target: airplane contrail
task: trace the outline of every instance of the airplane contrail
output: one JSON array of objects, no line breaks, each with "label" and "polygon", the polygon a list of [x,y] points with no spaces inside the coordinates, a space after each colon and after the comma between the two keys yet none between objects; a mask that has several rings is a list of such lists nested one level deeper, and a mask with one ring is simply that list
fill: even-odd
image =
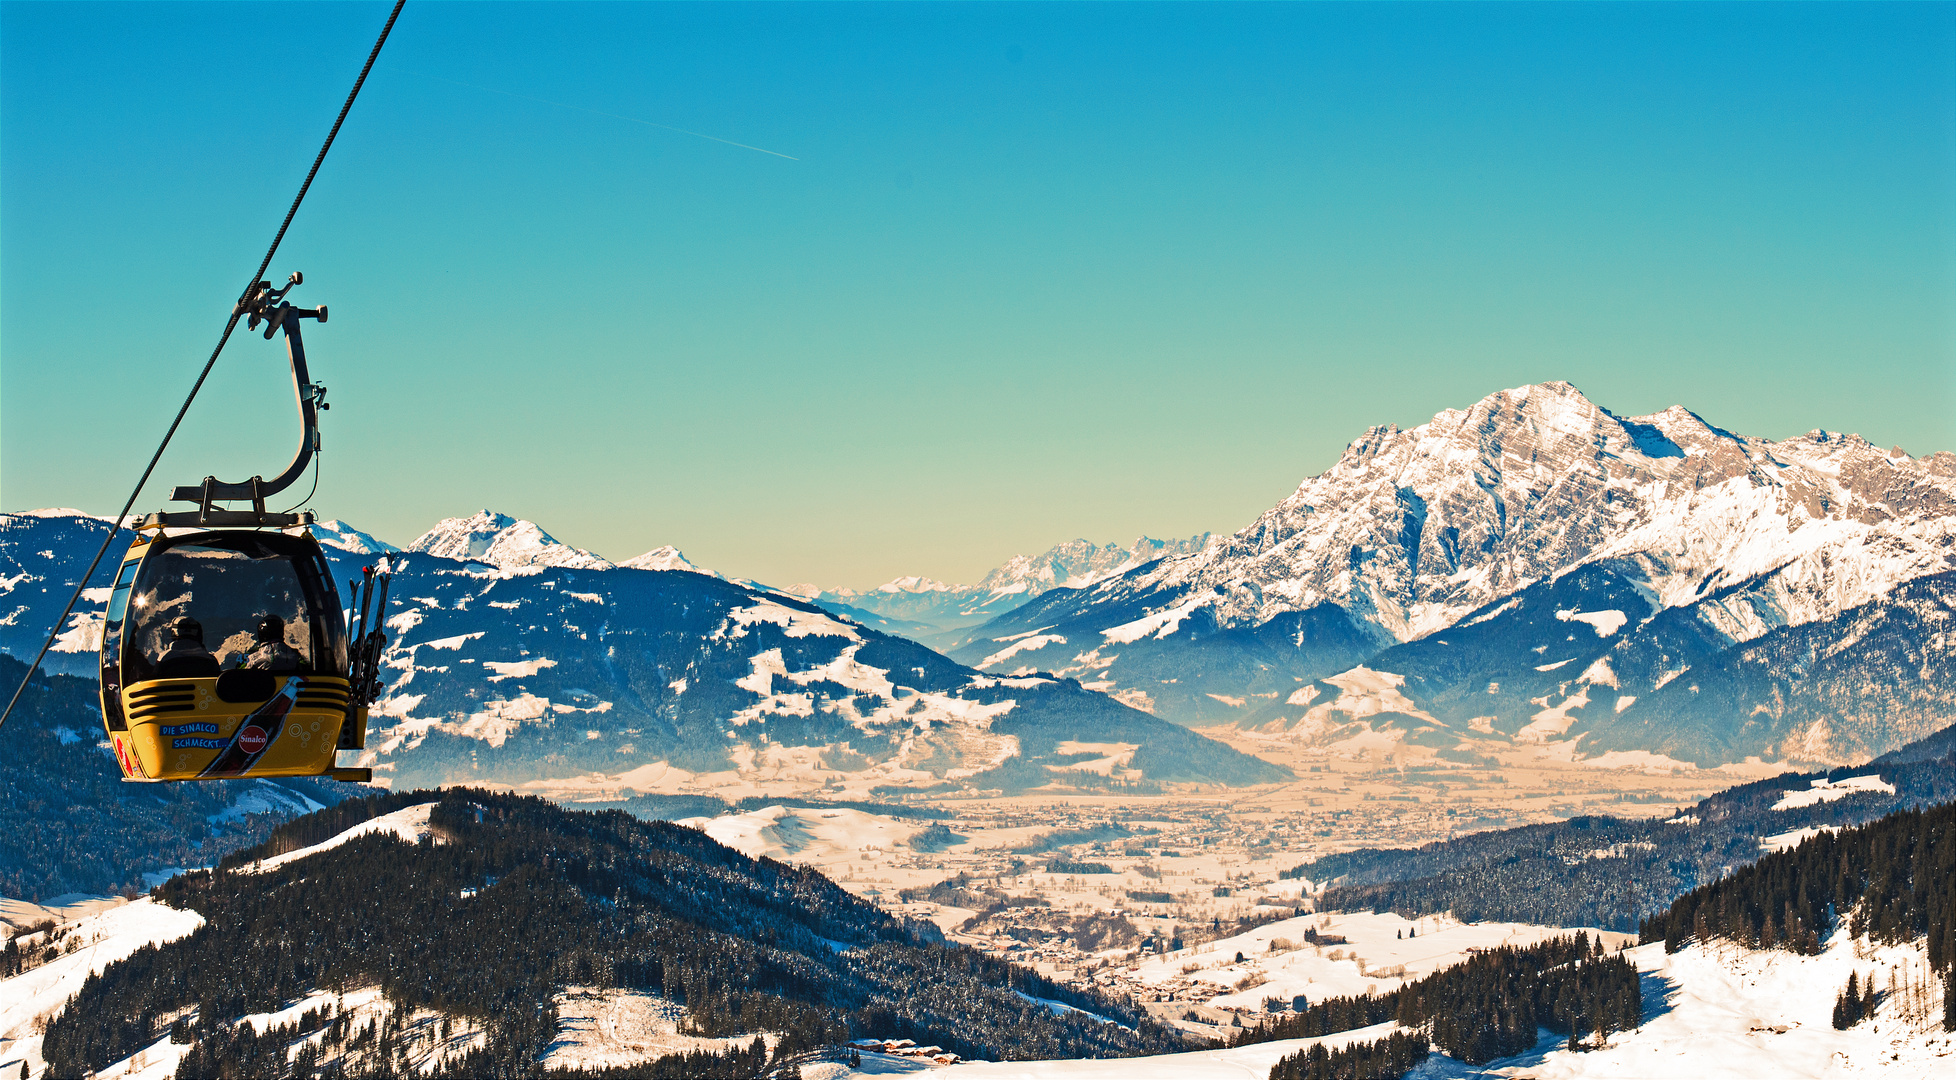
[{"label": "airplane contrail", "polygon": [[409,73],[455,85],[503,95],[533,102],[605,116],[704,139],[795,161],[802,160],[797,157],[699,132],[616,113],[550,100],[460,81],[410,70]]}]

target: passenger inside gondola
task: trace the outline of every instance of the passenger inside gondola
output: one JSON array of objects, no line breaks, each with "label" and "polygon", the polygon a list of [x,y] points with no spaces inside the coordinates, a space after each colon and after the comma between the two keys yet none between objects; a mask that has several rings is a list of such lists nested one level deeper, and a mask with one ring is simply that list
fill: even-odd
[{"label": "passenger inside gondola", "polygon": [[161,678],[191,678],[216,676],[220,669],[219,662],[204,645],[202,625],[189,615],[174,619],[168,627],[172,640],[156,664],[157,676]]},{"label": "passenger inside gondola", "polygon": [[[147,558],[128,603],[129,632],[139,645],[125,656],[125,686],[149,678],[214,677],[224,670],[247,669],[283,674],[314,674],[322,662],[332,671],[339,655],[313,656],[329,608],[310,599],[292,558],[265,542],[247,534],[234,537],[211,537],[198,543],[178,543]],[[329,635],[326,648],[335,648]]]},{"label": "passenger inside gondola", "polygon": [[259,622],[255,631],[255,643],[243,665],[245,669],[284,673],[297,672],[303,663],[300,654],[285,641],[285,623],[279,616],[267,614]]}]

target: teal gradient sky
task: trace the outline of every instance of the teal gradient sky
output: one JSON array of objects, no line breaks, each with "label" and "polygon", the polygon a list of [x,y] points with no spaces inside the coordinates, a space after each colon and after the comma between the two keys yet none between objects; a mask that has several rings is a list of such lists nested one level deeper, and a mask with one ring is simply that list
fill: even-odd
[{"label": "teal gradient sky", "polygon": [[[906,572],[969,582],[1006,557],[1077,536],[1102,541],[1239,529],[1374,423],[1410,425],[1509,385],[1565,378],[1620,415],[1684,404],[1729,430],[1778,438],[1824,426],[1920,454],[1956,447],[1956,5],[728,5],[410,4],[272,269],[305,271],[299,301],[331,305],[332,323],[308,336],[316,378],[332,388],[317,509],[400,543],[441,518],[493,506],[614,559],[675,543],[699,564],[769,582],[867,586]],[[284,210],[386,11],[385,4],[3,4],[0,31],[0,506],[115,510],[155,444]],[[238,335],[138,508],[157,509],[168,485],[277,470],[294,431],[278,345]],[[674,126],[775,152],[761,153],[632,121]]]}]

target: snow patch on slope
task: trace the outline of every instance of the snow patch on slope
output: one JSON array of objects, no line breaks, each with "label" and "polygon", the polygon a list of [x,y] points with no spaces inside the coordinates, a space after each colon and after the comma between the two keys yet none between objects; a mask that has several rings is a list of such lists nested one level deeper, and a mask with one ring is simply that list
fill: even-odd
[{"label": "snow patch on slope", "polygon": [[1196,609],[1212,604],[1216,599],[1216,593],[1204,593],[1165,609],[1121,625],[1101,631],[1107,642],[1115,644],[1129,644],[1147,637],[1164,639],[1174,634],[1180,626]]},{"label": "snow patch on slope", "polygon": [[1868,774],[1831,781],[1824,778],[1812,780],[1810,789],[1790,791],[1774,804],[1773,811],[1804,808],[1846,797],[1858,793],[1879,793],[1894,794],[1896,790],[1892,784],[1882,780],[1878,774]]},{"label": "snow patch on slope", "polygon": [[241,873],[262,873],[340,846],[359,836],[374,834],[394,835],[409,843],[417,843],[422,837],[432,835],[430,816],[435,803],[430,802],[409,807],[365,821],[321,843],[258,861],[237,871]]},{"label": "snow patch on slope", "polygon": [[39,1054],[40,1035],[33,1031],[36,1018],[56,1016],[89,978],[144,947],[183,938],[204,925],[205,919],[196,912],[171,908],[147,897],[116,905],[73,922],[68,936],[83,944],[77,950],[24,973],[0,981],[0,1067],[11,1080],[25,1061],[37,1075],[46,1067]]}]

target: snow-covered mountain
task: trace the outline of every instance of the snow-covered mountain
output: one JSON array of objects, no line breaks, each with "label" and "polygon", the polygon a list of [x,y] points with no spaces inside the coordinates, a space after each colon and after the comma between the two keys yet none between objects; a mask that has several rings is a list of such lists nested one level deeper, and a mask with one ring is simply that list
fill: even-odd
[{"label": "snow-covered mountain", "polygon": [[[615,564],[591,552],[562,543],[533,522],[488,510],[469,517],[444,519],[406,548],[444,558],[483,563],[507,570],[533,566],[590,569],[624,568],[660,571],[682,571],[721,577],[719,573],[693,565],[674,545],[663,546]],[[353,553],[402,551],[334,521],[313,527],[322,543]]]},{"label": "snow-covered mountain", "polygon": [[335,547],[352,554],[371,554],[378,555],[399,552],[400,548],[337,520],[330,520],[314,524],[310,529],[321,543]]},{"label": "snow-covered mountain", "polygon": [[701,568],[693,564],[675,547],[666,545],[617,564],[624,568],[659,571],[680,571],[703,574],[714,577],[723,577],[719,573]]},{"label": "snow-covered mountain", "polygon": [[1083,539],[1063,542],[1036,556],[1017,555],[991,571],[975,586],[950,584],[919,576],[900,577],[871,590],[826,589],[810,584],[795,584],[783,590],[835,611],[840,606],[910,625],[914,636],[934,645],[946,632],[976,626],[1055,588],[1081,588],[1167,556],[1203,550],[1211,535],[1206,533],[1181,540],[1159,540],[1143,536],[1127,547],[1112,543],[1097,545]]},{"label": "snow-covered mountain", "polygon": [[[101,546],[112,520],[65,507],[0,514],[0,650],[30,661],[73,593],[76,581]],[[134,533],[118,528],[118,537],[91,578],[82,605],[64,621],[62,631],[41,663],[44,671],[94,677],[99,639],[99,608],[108,598],[118,560]]]},{"label": "snow-covered mountain", "polygon": [[[1054,589],[977,630],[949,653],[988,672],[1058,672],[1182,722],[1252,722],[1329,740],[1352,737],[1351,723],[1439,724],[1448,731],[1553,743],[1595,735],[1571,752],[1636,748],[1712,763],[1749,756],[1835,762],[1886,749],[1931,730],[1950,706],[1947,572],[1956,567],[1956,454],[1916,458],[1825,430],[1782,441],[1739,437],[1682,408],[1622,419],[1560,382],[1502,391],[1411,430],[1377,426],[1351,444],[1337,463],[1235,535],[1080,589]],[[1828,659],[1839,679],[1819,706],[1820,683],[1773,665],[1774,644],[1798,640]],[[1760,671],[1714,706],[1701,680],[1662,694],[1686,669],[1710,664]],[[1471,637],[1497,639],[1469,661],[1436,664],[1449,675],[1397,670],[1482,626]],[[1857,635],[1898,618],[1914,628],[1891,635],[1899,652],[1854,651]],[[1863,704],[1882,720],[1840,720],[1842,687],[1861,679]],[[1633,653],[1648,670],[1625,674]],[[1528,673],[1504,682],[1495,668]]]},{"label": "snow-covered mountain", "polygon": [[[1063,680],[983,676],[918,645],[782,594],[697,571],[669,547],[620,567],[554,540],[533,524],[486,511],[474,518],[446,521],[389,561],[395,572],[388,612],[387,692],[375,709],[366,763],[401,785],[491,780],[516,784],[633,774],[605,785],[636,784],[639,790],[712,790],[743,785],[776,792],[827,790],[861,796],[945,785],[1012,790],[1052,783],[1119,791],[1175,779],[1246,783],[1279,779],[1285,771]],[[101,538],[105,522],[63,511],[0,516],[0,581],[12,606],[0,620],[0,651],[29,657]],[[356,530],[321,530],[339,579],[353,578],[372,553],[340,546]],[[98,608],[76,615],[72,635],[92,649],[99,634]],[[92,654],[62,655],[79,674],[90,674]]]},{"label": "snow-covered mountain", "polygon": [[449,559],[477,561],[507,569],[530,566],[575,567],[589,569],[608,569],[614,564],[590,552],[561,543],[533,523],[484,509],[471,517],[445,519],[408,545],[406,550]]}]

